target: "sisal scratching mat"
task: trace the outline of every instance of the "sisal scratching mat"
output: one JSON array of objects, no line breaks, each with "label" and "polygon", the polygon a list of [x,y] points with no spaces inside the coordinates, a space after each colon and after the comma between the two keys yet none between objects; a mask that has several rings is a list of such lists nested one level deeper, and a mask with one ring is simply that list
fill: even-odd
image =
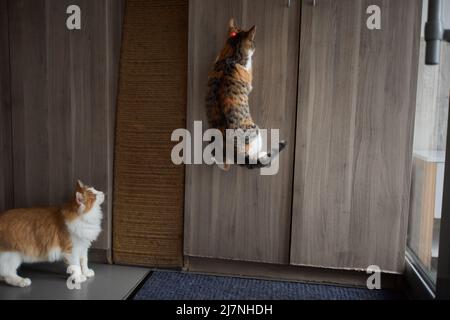
[{"label": "sisal scratching mat", "polygon": [[187,71],[188,0],[127,0],[126,5],[122,43],[120,77],[116,134],[113,226],[113,258],[115,263],[159,267],[181,267],[183,259],[182,254],[182,241],[184,194],[184,167],[172,165],[171,152],[174,143],[170,141],[172,130],[186,127]]}]

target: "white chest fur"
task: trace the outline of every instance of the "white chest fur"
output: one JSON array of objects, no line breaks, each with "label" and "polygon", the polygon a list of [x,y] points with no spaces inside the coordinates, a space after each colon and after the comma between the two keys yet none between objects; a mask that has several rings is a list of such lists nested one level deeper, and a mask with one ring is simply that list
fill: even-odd
[{"label": "white chest fur", "polygon": [[94,206],[89,212],[84,214],[78,218],[72,221],[67,223],[67,226],[73,242],[76,243],[82,243],[86,246],[89,247],[92,242],[95,241],[101,232],[102,211],[100,206]]},{"label": "white chest fur", "polygon": [[252,57],[251,55],[247,61],[246,66],[245,64],[245,69],[250,72],[252,71]]},{"label": "white chest fur", "polygon": [[246,63],[245,67],[247,70],[247,71],[251,72],[252,70],[252,62],[254,51],[252,50],[250,50],[248,57],[247,63]]}]

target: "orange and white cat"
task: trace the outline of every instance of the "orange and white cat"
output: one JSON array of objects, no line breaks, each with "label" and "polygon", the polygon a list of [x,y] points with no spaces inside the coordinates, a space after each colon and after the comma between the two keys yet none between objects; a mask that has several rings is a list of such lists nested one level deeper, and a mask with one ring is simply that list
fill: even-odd
[{"label": "orange and white cat", "polygon": [[31,285],[31,280],[18,275],[17,270],[22,263],[53,262],[64,260],[68,266],[67,271],[72,282],[79,283],[86,281],[86,279],[94,276],[94,271],[88,268],[88,251],[92,242],[96,240],[101,232],[102,211],[101,206],[105,199],[105,194],[85,185],[80,181],[78,181],[73,201],[59,208],[35,208],[10,210],[0,215],[0,279],[13,286],[24,287]]}]

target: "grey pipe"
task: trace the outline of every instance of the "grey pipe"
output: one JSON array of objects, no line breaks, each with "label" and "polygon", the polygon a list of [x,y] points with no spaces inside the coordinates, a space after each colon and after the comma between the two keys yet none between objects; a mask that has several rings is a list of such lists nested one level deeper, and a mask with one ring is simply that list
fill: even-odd
[{"label": "grey pipe", "polygon": [[442,19],[442,0],[429,0],[428,16],[428,20],[425,26],[425,39],[427,44],[426,49],[426,59],[425,63],[428,65],[436,65],[440,63],[441,41],[450,41],[450,30],[444,30]]}]

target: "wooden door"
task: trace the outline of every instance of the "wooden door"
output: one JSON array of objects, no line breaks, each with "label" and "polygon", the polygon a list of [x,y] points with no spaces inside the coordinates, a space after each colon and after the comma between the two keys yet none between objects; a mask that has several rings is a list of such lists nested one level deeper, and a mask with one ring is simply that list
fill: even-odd
[{"label": "wooden door", "polygon": [[[100,249],[107,249],[111,247],[110,235],[112,187],[112,169],[115,107],[116,101],[121,25],[123,0],[69,0],[16,0],[8,2],[11,77],[12,133],[14,165],[14,207],[58,205],[72,199],[77,178],[107,193],[107,200],[104,207],[103,231],[95,246]],[[68,30],[66,26],[66,10],[69,5],[78,5],[81,10],[81,30]]]},{"label": "wooden door", "polygon": [[[291,264],[354,269],[364,269],[371,265],[377,265],[386,271],[402,272],[404,264],[407,218],[409,202],[412,144],[420,32],[421,0],[378,0],[372,1],[336,0],[317,0],[314,7],[307,1],[303,1],[302,12],[299,95],[293,210]],[[370,30],[366,27],[367,9],[371,5],[378,5],[381,9],[381,30]]]},{"label": "wooden door", "polygon": [[300,0],[191,0],[190,5],[188,95],[188,127],[193,133],[193,121],[202,119],[205,130],[207,128],[205,100],[207,77],[215,58],[225,42],[228,22],[231,17],[235,18],[238,24],[246,28],[257,25],[256,43],[257,47],[254,59],[254,80],[250,103],[252,115],[261,128],[273,128],[280,129],[280,137],[291,143],[281,155],[279,173],[274,176],[261,176],[258,171],[251,171],[234,166],[230,172],[222,172],[217,167],[202,165],[188,165],[186,174],[185,239],[184,253],[188,256],[210,257],[276,263],[289,263],[289,255],[294,147],[297,88],[300,12]]},{"label": "wooden door", "polygon": [[13,202],[12,160],[11,137],[11,106],[10,99],[11,95],[10,88],[10,71],[9,48],[9,32],[7,10],[7,1],[0,1],[0,213],[5,210],[12,208]]}]

